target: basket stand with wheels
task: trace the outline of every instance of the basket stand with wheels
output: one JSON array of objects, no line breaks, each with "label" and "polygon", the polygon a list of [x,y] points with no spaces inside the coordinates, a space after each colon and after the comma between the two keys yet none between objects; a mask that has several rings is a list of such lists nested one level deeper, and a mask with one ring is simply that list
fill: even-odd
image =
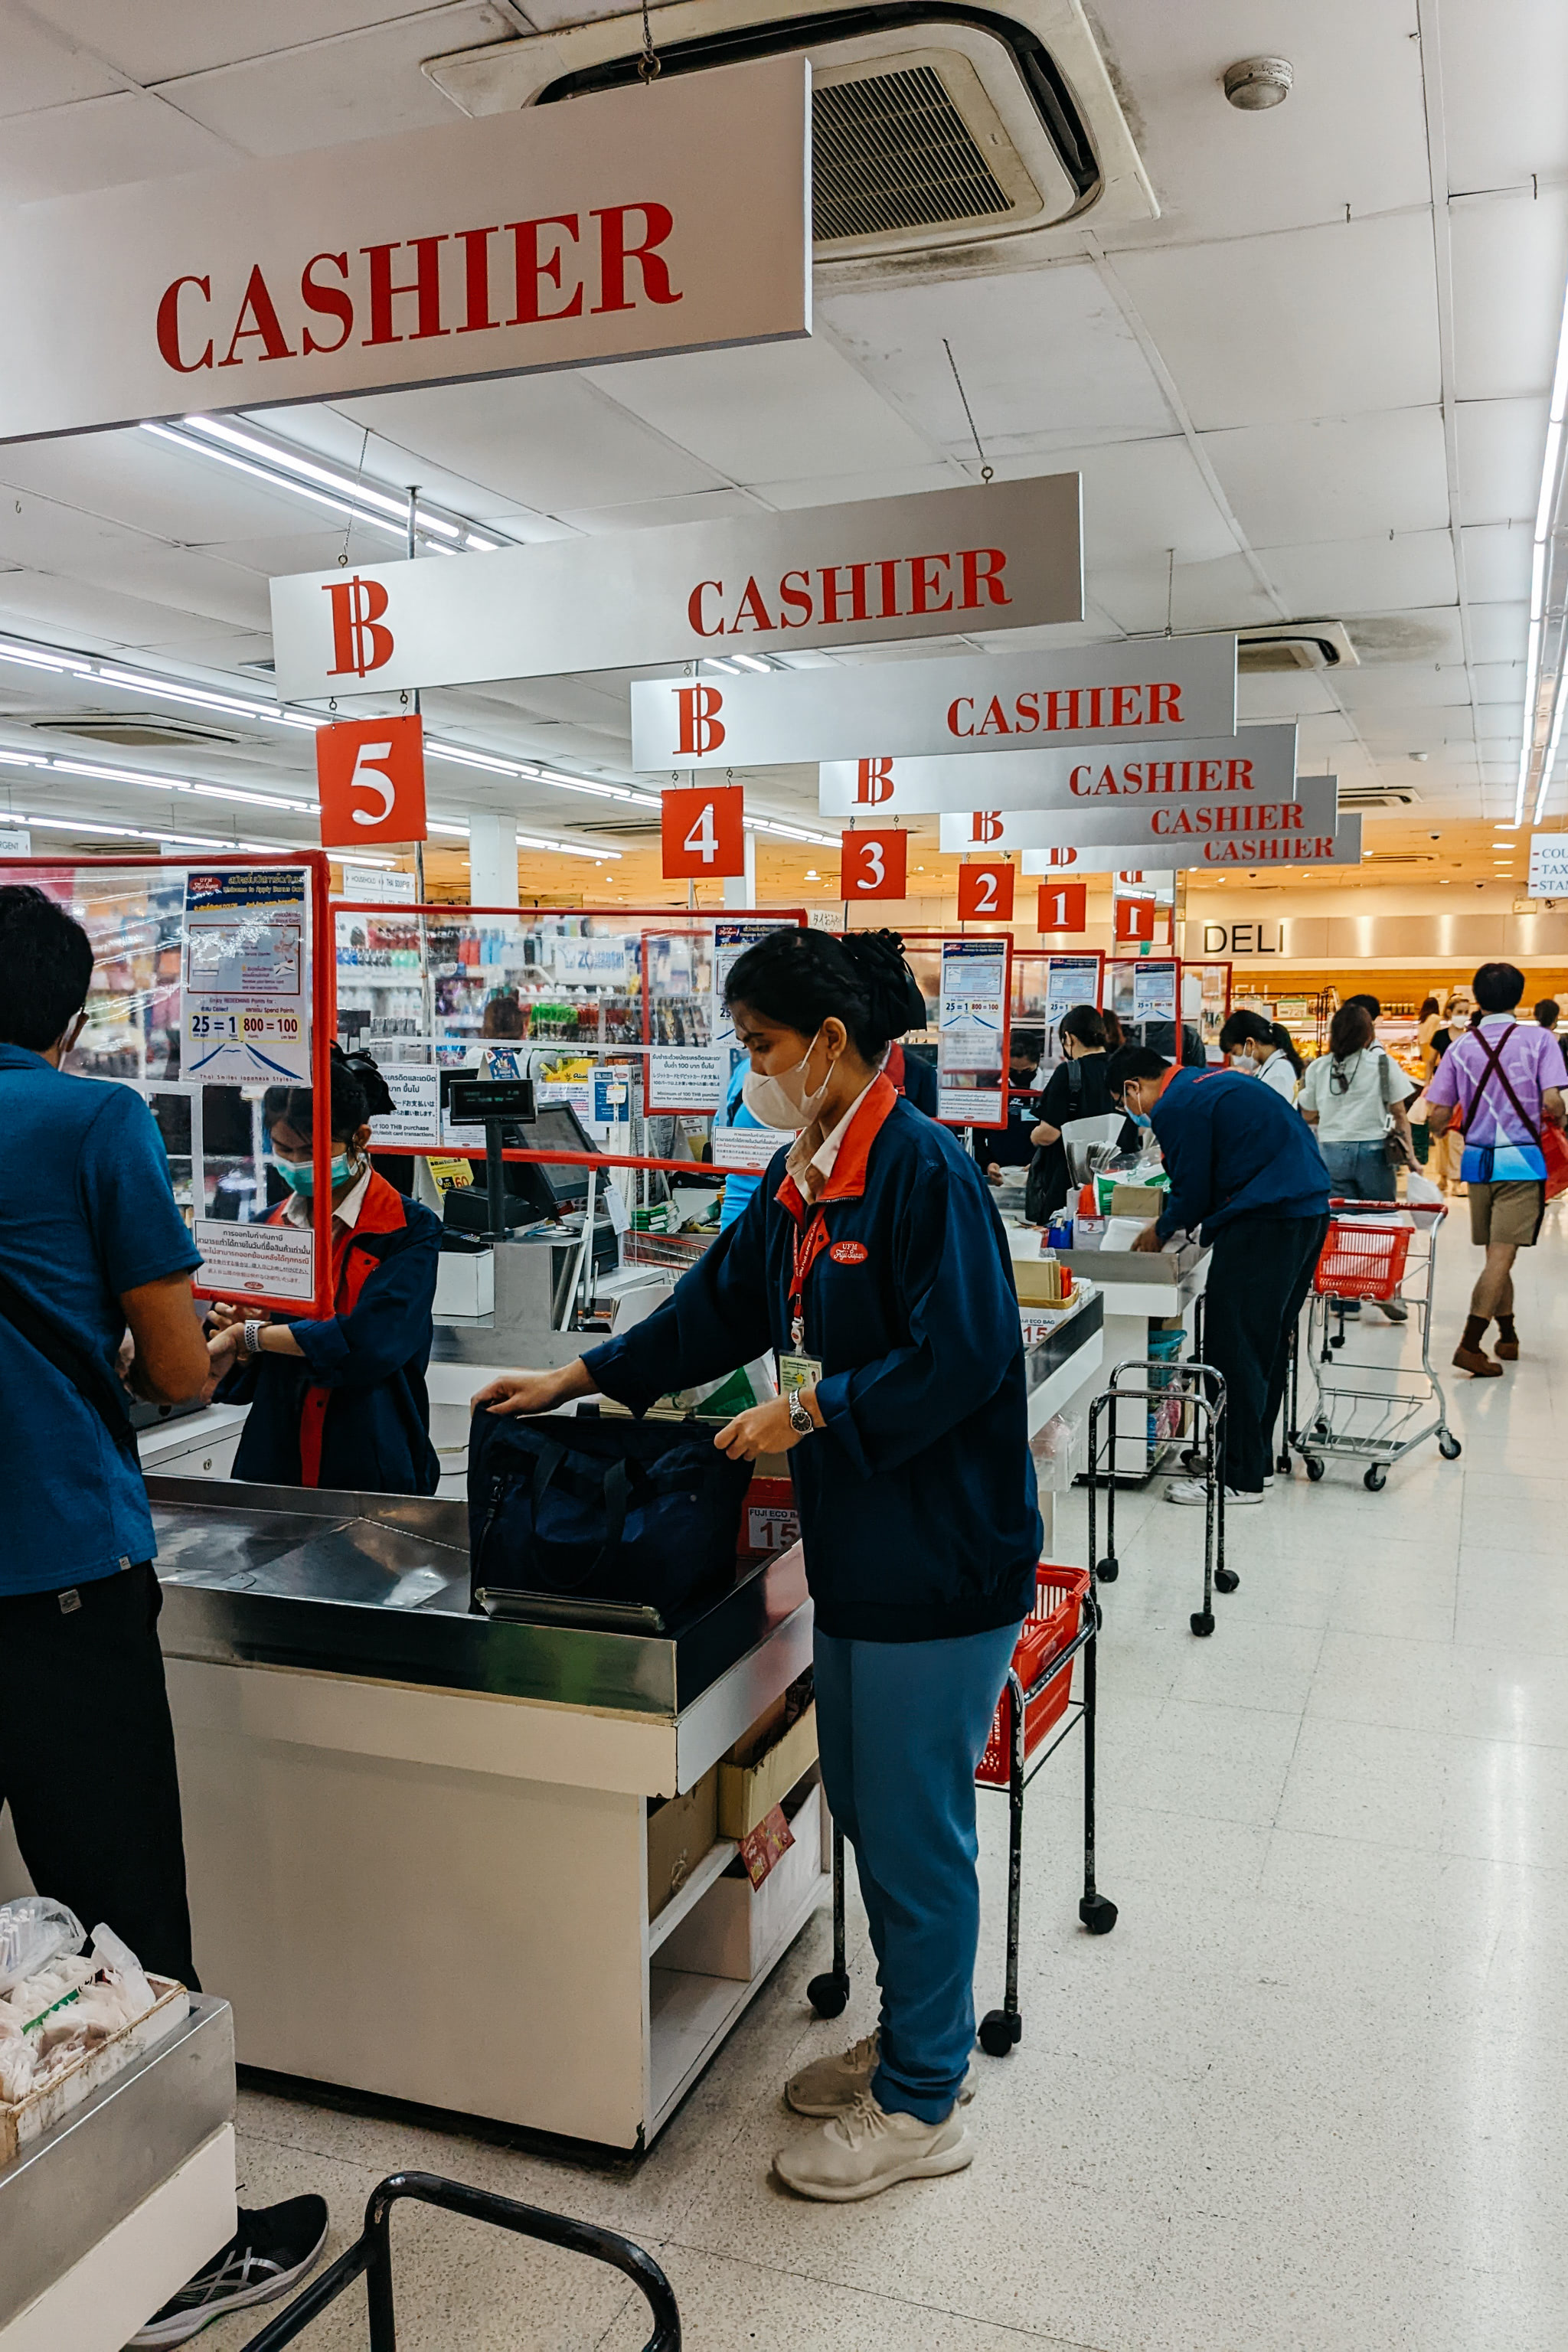
[{"label": "basket stand with wheels", "polygon": [[[1004,1999],[1002,2006],[986,2013],[977,2030],[981,2046],[991,2057],[1007,2056],[1022,2037],[1023,2022],[1018,1996],[1024,1805],[1027,1783],[1078,1724],[1084,1732],[1084,1875],[1078,1916],[1089,1934],[1109,1934],[1118,1916],[1117,1906],[1097,1889],[1095,1872],[1095,1757],[1097,1640],[1101,1620],[1093,1581],[1087,1571],[1042,1564],[1037,1570],[1037,1609],[1025,1622],[976,1777],[977,1787],[1006,1790],[1009,1800],[1008,1896]],[[844,1839],[836,1823],[833,1832],[833,1958],[829,1969],[809,1980],[806,1997],[819,2016],[837,2017],[847,2005],[849,1985],[846,1954]],[[1083,1654],[1081,1697],[1072,1698],[1073,1661]]]},{"label": "basket stand with wheels", "polygon": [[[1231,1593],[1239,1588],[1239,1575],[1226,1564],[1223,1446],[1226,1382],[1220,1371],[1194,1358],[1171,1363],[1159,1360],[1127,1359],[1113,1367],[1109,1385],[1090,1406],[1088,1467],[1089,1553],[1097,1586],[1116,1581],[1121,1570],[1115,1547],[1116,1452],[1119,1406],[1136,1401],[1167,1403],[1178,1397],[1191,1409],[1197,1422],[1197,1443],[1184,1449],[1183,1461],[1205,1482],[1203,1606],[1189,1620],[1193,1635],[1205,1639],[1215,1629],[1213,1593]],[[1106,1502],[1106,1549],[1099,1550],[1097,1501],[1103,1474]],[[1123,1374],[1145,1373],[1143,1384],[1123,1380]],[[1110,1423],[1106,1439],[1101,1443],[1101,1421]]]}]

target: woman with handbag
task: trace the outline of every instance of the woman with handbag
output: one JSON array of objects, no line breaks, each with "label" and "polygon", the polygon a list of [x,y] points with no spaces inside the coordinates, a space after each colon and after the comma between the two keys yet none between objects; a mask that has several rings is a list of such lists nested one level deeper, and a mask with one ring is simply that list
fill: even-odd
[{"label": "woman with handbag", "polygon": [[[1027,1223],[1043,1227],[1066,1202],[1072,1185],[1062,1129],[1071,1121],[1117,1111],[1106,1076],[1108,1036],[1105,1019],[1094,1006],[1084,1004],[1069,1008],[1058,1026],[1065,1058],[1056,1066],[1038,1097],[1038,1118],[1029,1136],[1035,1148],[1026,1185],[1025,1213]],[[1139,1132],[1133,1121],[1124,1120],[1118,1148],[1124,1152],[1136,1150]]]},{"label": "woman with handbag", "polygon": [[823,1777],[829,1805],[856,1853],[883,1994],[879,2029],[846,2053],[808,2064],[787,2086],[790,2105],[822,2126],[776,2156],[778,2176],[800,2195],[828,2201],[855,2201],[901,2180],[962,2170],[974,2152],[964,2120],[974,2027],[973,1983],[979,1916],[973,1779],[1034,1587],[1041,1532],[1029,1453],[1020,1321],[1004,1230],[983,1173],[951,1131],[912,1109],[879,1068],[890,1035],[910,1021],[910,980],[897,935],[778,929],[737,961],[725,990],[738,1039],[751,1056],[746,1099],[763,1124],[799,1128],[794,1146],[776,1156],[746,1211],[646,1321],[563,1370],[505,1374],[474,1398],[476,1411],[535,1414],[600,1389],[641,1413],[658,1396],[775,1352],[782,1393],[729,1422],[714,1441],[731,1458],[789,1452],[816,1618],[816,1683]]}]

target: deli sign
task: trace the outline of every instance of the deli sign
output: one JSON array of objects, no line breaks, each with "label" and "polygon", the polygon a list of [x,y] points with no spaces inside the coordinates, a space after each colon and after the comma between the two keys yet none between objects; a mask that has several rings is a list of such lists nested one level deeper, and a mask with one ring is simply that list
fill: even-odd
[{"label": "deli sign", "polygon": [[0,248],[0,312],[6,323],[5,368],[0,371],[0,439],[64,433],[188,413],[279,404],[810,333],[809,70],[799,58],[773,59],[581,99],[22,207],[10,213]]},{"label": "deli sign", "polygon": [[[284,697],[434,686],[795,651],[980,629],[991,632],[1080,617],[1082,606],[1078,476],[1062,476],[550,542],[439,562],[401,563],[276,579],[271,583],[277,685]],[[667,768],[731,762],[694,757],[681,744],[723,742],[712,723],[725,691],[745,680],[741,670],[692,684],[677,702],[668,753],[648,764]]]}]

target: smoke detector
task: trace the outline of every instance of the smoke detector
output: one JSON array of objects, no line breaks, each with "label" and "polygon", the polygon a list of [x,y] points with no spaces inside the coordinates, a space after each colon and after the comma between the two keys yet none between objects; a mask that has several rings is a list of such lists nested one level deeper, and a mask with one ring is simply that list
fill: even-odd
[{"label": "smoke detector", "polygon": [[[663,78],[776,55],[803,55],[812,64],[814,235],[818,263],[960,248],[1060,226],[1092,210],[1097,220],[1155,218],[1159,209],[1079,0],[1023,0],[1005,15],[955,0],[826,0],[783,16],[773,0],[671,0],[649,19]],[[641,51],[641,17],[622,15],[541,32],[426,61],[424,71],[462,111],[473,116],[568,100],[636,81]]]},{"label": "smoke detector", "polygon": [[1223,87],[1227,100],[1240,110],[1265,110],[1285,101],[1293,85],[1293,68],[1289,61],[1279,57],[1259,57],[1236,62],[1224,71]]}]

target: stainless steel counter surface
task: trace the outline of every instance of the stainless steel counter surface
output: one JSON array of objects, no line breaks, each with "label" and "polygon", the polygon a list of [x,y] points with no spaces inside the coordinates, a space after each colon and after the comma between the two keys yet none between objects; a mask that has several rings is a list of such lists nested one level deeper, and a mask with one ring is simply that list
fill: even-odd
[{"label": "stainless steel counter surface", "polygon": [[470,1612],[467,1507],[464,1503],[152,1476],[146,1481],[159,1544],[158,1572],[163,1589],[163,1646],[168,1655],[215,1663],[283,1667],[529,1699],[671,1720],[803,1604],[806,1596],[798,1550],[744,1570],[734,1586],[662,1632],[630,1629],[586,1603],[568,1622],[498,1622]]}]

